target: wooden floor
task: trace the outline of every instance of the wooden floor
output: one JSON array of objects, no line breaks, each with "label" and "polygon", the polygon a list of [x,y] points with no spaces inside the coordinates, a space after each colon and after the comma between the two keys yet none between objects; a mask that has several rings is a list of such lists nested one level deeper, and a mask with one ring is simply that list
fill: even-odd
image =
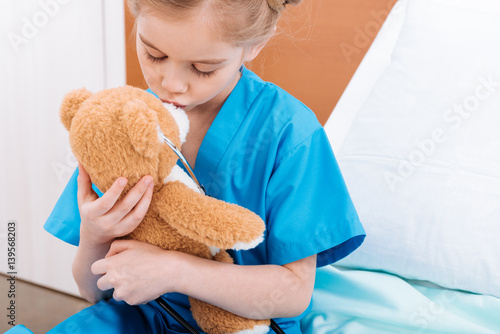
[{"label": "wooden floor", "polygon": [[[89,303],[82,299],[32,284],[16,279],[16,294],[15,298],[16,312],[16,324],[22,324],[37,334],[45,333],[69,316],[77,312],[90,305]],[[0,333],[3,333],[12,327],[8,324],[7,309],[11,300],[8,295],[10,284],[7,280],[6,276],[0,274],[0,311]]]}]

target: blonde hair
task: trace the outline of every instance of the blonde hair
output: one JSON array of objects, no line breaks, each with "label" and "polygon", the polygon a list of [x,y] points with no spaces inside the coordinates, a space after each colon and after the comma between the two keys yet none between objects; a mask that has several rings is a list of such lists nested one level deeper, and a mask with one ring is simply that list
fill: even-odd
[{"label": "blonde hair", "polygon": [[208,9],[203,13],[211,23],[213,33],[224,41],[239,46],[244,46],[260,44],[272,36],[276,28],[276,24],[287,4],[297,5],[303,0],[127,0],[128,6],[131,12],[135,17],[139,16],[144,5],[145,6],[167,13],[173,17],[181,18],[185,17],[195,10],[200,9]]}]

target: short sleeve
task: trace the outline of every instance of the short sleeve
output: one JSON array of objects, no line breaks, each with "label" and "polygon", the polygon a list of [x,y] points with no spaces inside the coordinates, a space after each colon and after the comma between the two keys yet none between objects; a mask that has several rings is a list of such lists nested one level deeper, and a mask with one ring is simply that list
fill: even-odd
[{"label": "short sleeve", "polygon": [[269,263],[281,265],[295,261],[318,253],[317,268],[332,263],[343,258],[360,246],[366,236],[348,192],[324,129],[320,127],[279,160],[269,181],[266,196],[266,200],[268,228],[268,259]]},{"label": "short sleeve", "polygon": [[[80,224],[81,220],[78,206],[77,193],[78,188],[77,179],[79,172],[77,168],[71,177],[47,220],[44,225],[45,230],[56,237],[72,245],[78,246],[80,235]],[[94,190],[100,197],[103,194],[92,184]]]}]

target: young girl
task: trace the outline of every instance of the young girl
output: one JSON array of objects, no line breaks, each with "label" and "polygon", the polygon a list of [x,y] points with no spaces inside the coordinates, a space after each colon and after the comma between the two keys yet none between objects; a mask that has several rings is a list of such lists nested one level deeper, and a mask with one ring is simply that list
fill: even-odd
[{"label": "young girl", "polygon": [[122,200],[116,201],[128,180],[119,177],[112,187],[100,197],[92,189],[91,181],[82,166],[73,176],[45,225],[46,230],[63,240],[79,246],[73,267],[73,274],[83,297],[96,304],[71,317],[53,329],[50,333],[185,333],[185,329],[164,312],[154,299],[162,295],[182,316],[192,323],[187,295],[197,298],[244,317],[259,319],[274,318],[287,334],[301,333],[299,322],[310,306],[316,268],[332,263],[348,255],[363,242],[364,232],[356,214],[323,129],[309,109],[281,89],[260,79],[242,65],[256,57],[274,32],[281,12],[288,3],[297,3],[302,0],[130,0],[129,5],[136,18],[137,51],[142,71],[152,93],[162,100],[183,108],[189,117],[190,130],[182,150],[208,195],[243,206],[259,214],[266,223],[266,238],[255,250],[231,252],[236,264],[230,265],[162,249],[136,241],[115,239],[131,232],[141,221],[148,208],[152,194],[152,176],[144,176]]}]

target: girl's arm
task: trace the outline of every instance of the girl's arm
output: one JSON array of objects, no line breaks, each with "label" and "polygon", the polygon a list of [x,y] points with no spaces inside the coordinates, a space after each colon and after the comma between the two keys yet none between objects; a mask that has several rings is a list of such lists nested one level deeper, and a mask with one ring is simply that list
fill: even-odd
[{"label": "girl's arm", "polygon": [[305,311],[310,302],[314,286],[316,267],[316,255],[281,266],[275,265],[265,265],[243,266],[212,261],[199,258],[187,259],[189,255],[181,254],[186,257],[183,276],[179,290],[188,295],[215,305],[241,316],[254,319],[262,319],[288,317],[296,317]]},{"label": "girl's arm", "polygon": [[97,275],[104,275],[98,282],[99,288],[103,290],[114,289],[114,299],[123,300],[132,305],[146,303],[167,292],[180,292],[212,304],[244,317],[256,319],[263,319],[281,317],[292,317],[301,314],[309,305],[314,285],[316,266],[316,255],[281,266],[275,265],[260,265],[246,266],[217,262],[174,251],[166,251],[154,246],[134,240],[118,240],[113,243],[105,259],[96,262],[92,267],[92,272]]},{"label": "girl's arm", "polygon": [[97,284],[98,276],[92,274],[90,270],[91,265],[96,261],[103,258],[109,250],[110,243],[99,245],[95,245],[90,242],[86,243],[84,239],[80,238],[80,244],[73,262],[72,270],[74,279],[78,286],[81,297],[92,303],[95,303],[104,298],[105,292],[98,289]]},{"label": "girl's arm", "polygon": [[117,201],[127,182],[124,178],[117,179],[110,189],[100,198],[93,192],[91,181],[83,166],[79,165],[78,188],[78,203],[81,217],[80,236],[79,246],[72,267],[73,275],[82,297],[94,303],[102,299],[106,293],[97,288],[97,281],[99,277],[93,274],[90,269],[92,264],[96,261],[103,258],[108,252],[112,243],[116,238],[130,233],[142,220],[149,206],[152,194],[152,187],[147,186],[153,182],[151,176],[146,176],[119,201]]}]

